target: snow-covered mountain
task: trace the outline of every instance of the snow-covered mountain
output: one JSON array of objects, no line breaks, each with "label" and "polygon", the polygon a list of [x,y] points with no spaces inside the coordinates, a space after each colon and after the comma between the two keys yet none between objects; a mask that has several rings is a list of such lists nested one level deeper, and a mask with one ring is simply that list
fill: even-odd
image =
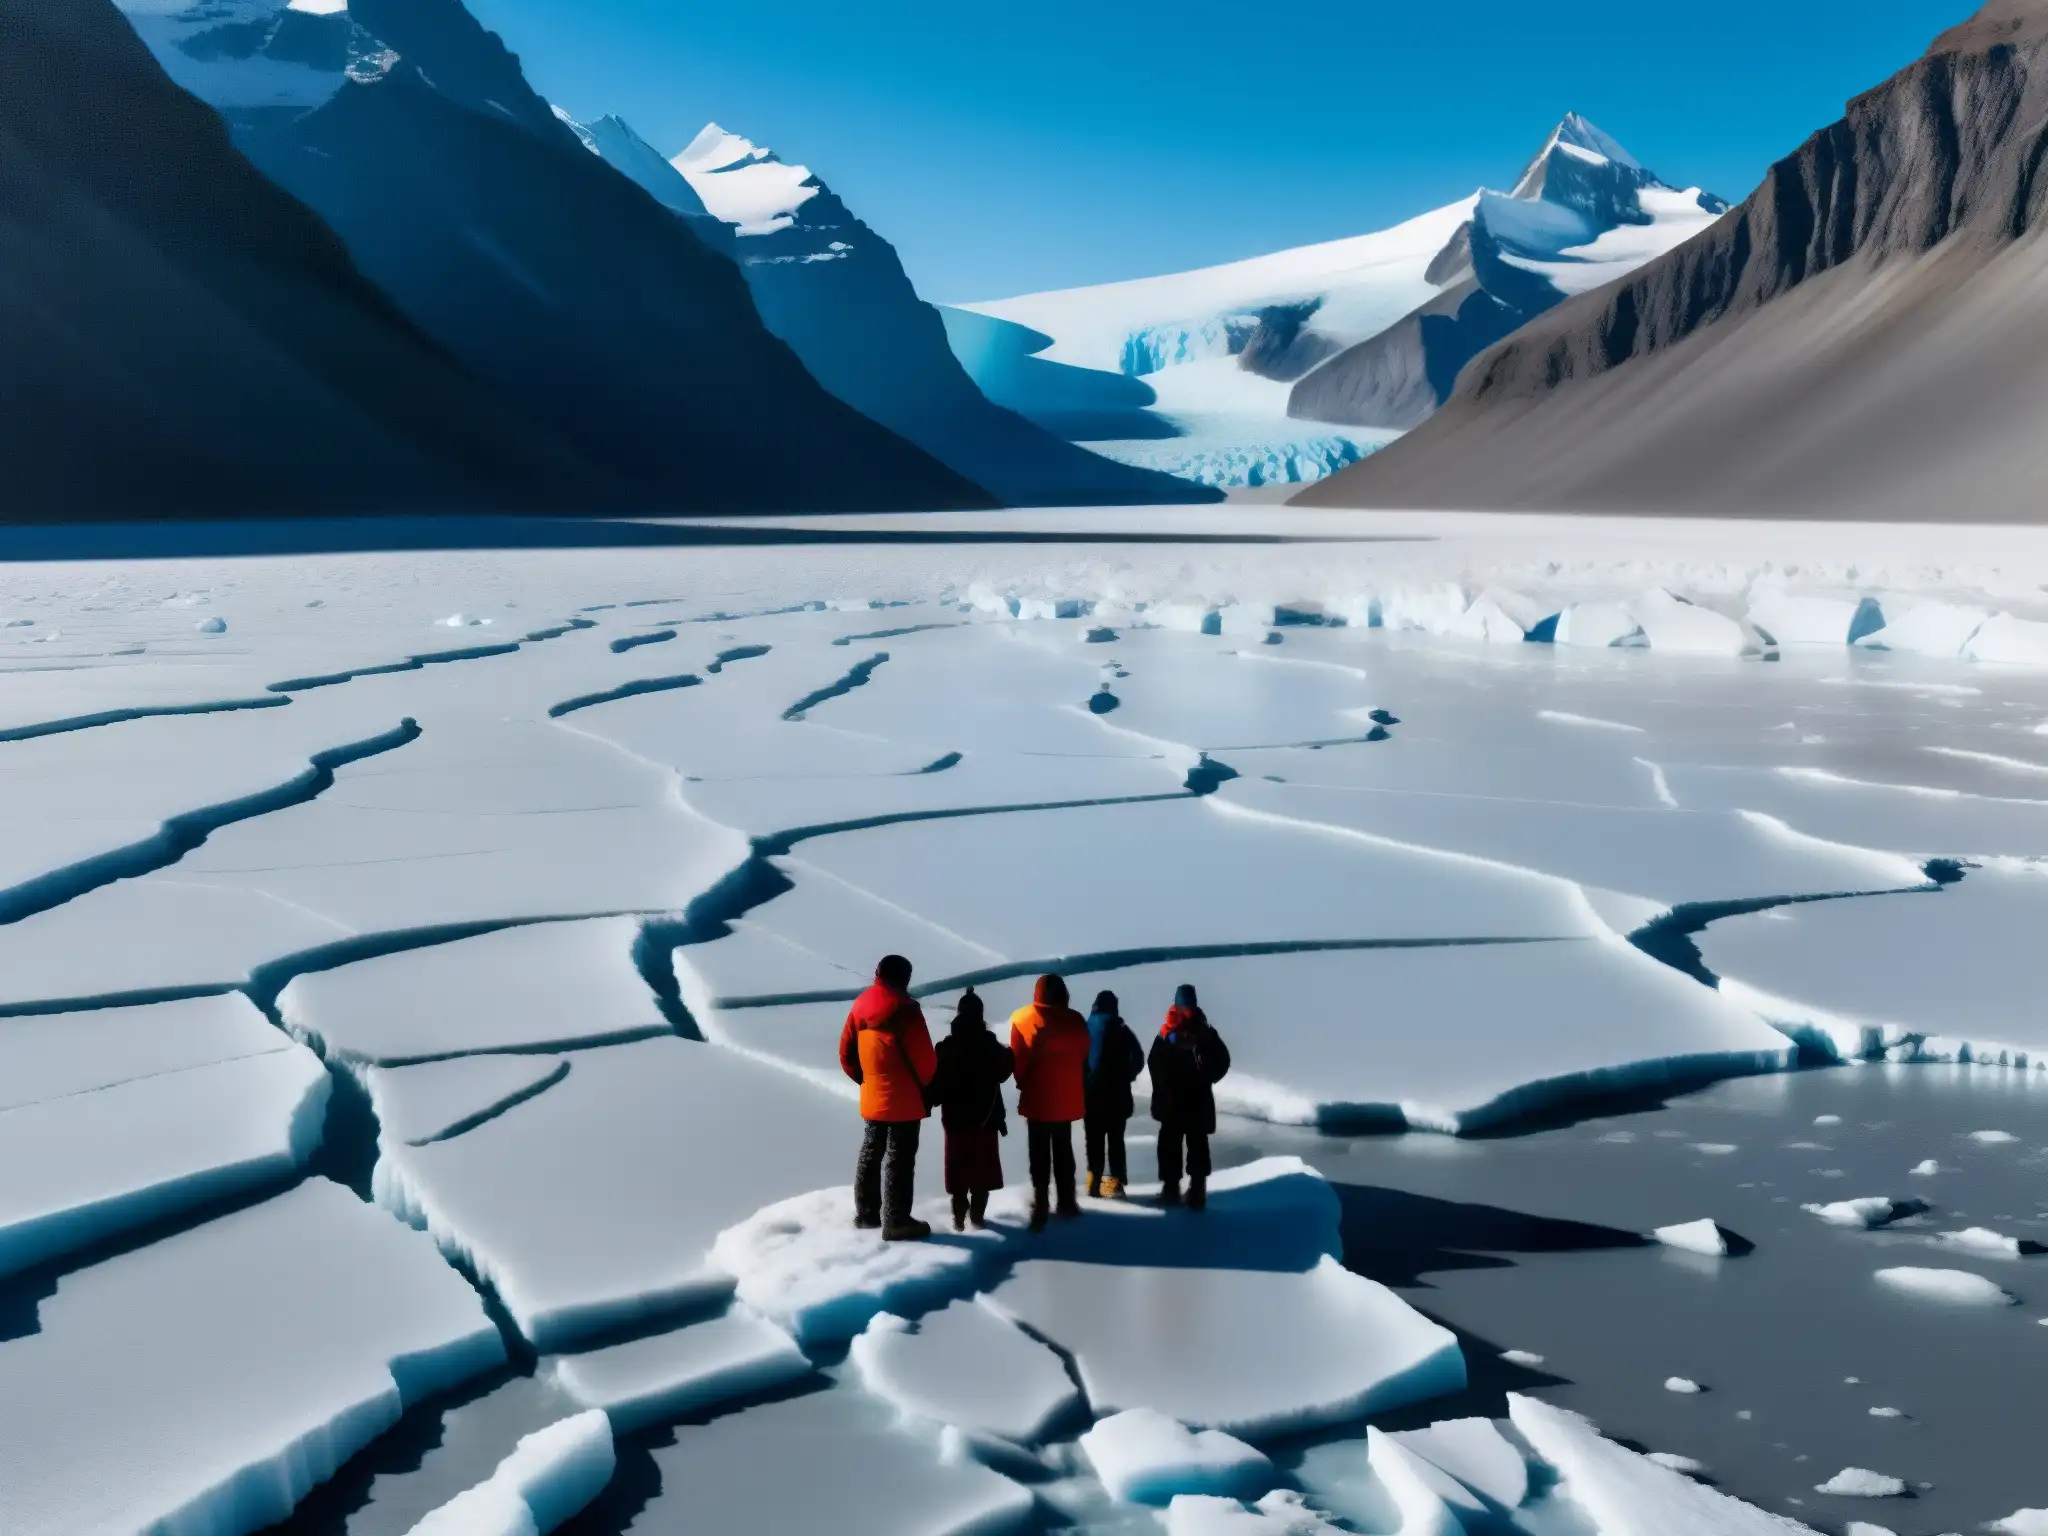
[{"label": "snow-covered mountain", "polygon": [[[1315,478],[1371,452],[1428,415],[1470,356],[1565,296],[1614,279],[1708,226],[1726,207],[1707,193],[1669,189],[1600,129],[1574,113],[1559,123],[1507,193],[1482,191],[1382,231],[1188,272],[973,304],[949,323],[957,354],[990,396],[1120,458],[1178,470],[1220,484]],[[1150,387],[1150,401],[1130,395],[1106,412],[1098,375],[1106,372]]]},{"label": "snow-covered mountain", "polygon": [[712,123],[659,171],[649,159],[653,151],[614,118],[581,130],[592,149],[686,217],[694,209],[719,223],[764,321],[831,393],[1011,505],[1185,501],[1209,494],[1189,484],[1089,452],[988,399],[955,358],[938,312],[919,298],[890,243],[862,222],[804,165],[787,163],[771,151]]},{"label": "snow-covered mountain", "polygon": [[[594,156],[528,85],[517,59],[454,0],[120,0],[136,29],[168,73],[222,111],[243,154],[339,233],[357,264],[415,323],[520,412],[545,425],[622,484],[633,505],[650,510],[986,506],[989,494],[824,390],[765,326],[735,265],[644,189],[644,174],[619,173]],[[601,147],[615,137],[608,125],[592,132]]]}]

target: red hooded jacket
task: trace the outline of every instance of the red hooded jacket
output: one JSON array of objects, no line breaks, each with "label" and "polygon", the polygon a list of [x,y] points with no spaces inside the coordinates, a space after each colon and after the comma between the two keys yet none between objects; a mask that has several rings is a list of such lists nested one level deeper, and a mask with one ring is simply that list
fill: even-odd
[{"label": "red hooded jacket", "polygon": [[921,1121],[928,1113],[924,1092],[936,1073],[936,1057],[920,1005],[906,993],[888,987],[878,980],[870,985],[853,1004],[843,1028],[840,1043],[840,1062],[849,1077],[860,1083],[860,1113],[864,1119],[877,1122]]},{"label": "red hooded jacket", "polygon": [[1091,1042],[1087,1025],[1081,1014],[1062,1003],[1049,1003],[1046,981],[1042,978],[1035,992],[1036,1001],[1011,1015],[1011,1045],[1019,1088],[1018,1114],[1027,1120],[1067,1123],[1084,1119],[1086,1108],[1086,1066]]}]

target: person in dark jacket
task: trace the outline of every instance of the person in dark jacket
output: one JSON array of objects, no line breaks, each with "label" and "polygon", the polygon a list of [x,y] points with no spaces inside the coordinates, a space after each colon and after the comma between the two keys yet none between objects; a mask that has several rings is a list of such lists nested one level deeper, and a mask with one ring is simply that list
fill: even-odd
[{"label": "person in dark jacket", "polygon": [[1183,983],[1176,991],[1174,1003],[1149,1051],[1152,1117],[1159,1123],[1158,1158],[1163,1205],[1182,1204],[1181,1178],[1184,1170],[1188,1180],[1186,1204],[1194,1210],[1204,1209],[1210,1168],[1209,1137],[1215,1130],[1214,1086],[1231,1068],[1228,1050],[1198,1004],[1194,986]]},{"label": "person in dark jacket", "polygon": [[1087,1062],[1084,1126],[1088,1196],[1123,1199],[1128,1180],[1125,1127],[1134,1110],[1132,1084],[1147,1065],[1143,1048],[1120,1015],[1117,995],[1107,990],[1098,993],[1086,1021],[1090,1038]]},{"label": "person in dark jacket", "polygon": [[874,983],[856,1000],[846,1019],[839,1045],[840,1062],[847,1076],[860,1085],[860,1113],[865,1123],[855,1180],[855,1226],[881,1229],[885,1241],[917,1240],[930,1235],[929,1225],[911,1215],[916,1157],[922,1121],[929,1113],[928,1089],[936,1070],[936,1058],[921,1008],[908,992],[913,967],[905,957],[890,954],[879,962]]},{"label": "person in dark jacket", "polygon": [[998,1139],[1008,1133],[1001,1084],[1012,1077],[1015,1065],[1010,1049],[996,1038],[986,1023],[983,1000],[970,988],[961,996],[948,1036],[936,1045],[938,1069],[933,1088],[943,1124],[945,1185],[951,1200],[954,1231],[962,1230],[970,1221],[977,1230],[984,1228],[988,1196],[1004,1184]]}]

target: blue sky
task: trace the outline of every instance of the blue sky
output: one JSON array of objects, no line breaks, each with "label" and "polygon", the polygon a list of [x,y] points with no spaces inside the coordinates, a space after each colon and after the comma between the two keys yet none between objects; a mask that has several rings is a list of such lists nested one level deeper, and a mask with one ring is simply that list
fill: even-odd
[{"label": "blue sky", "polygon": [[1969,0],[1726,0],[1700,7],[1655,0],[1585,0],[1554,6],[1475,0],[1454,6],[1355,0],[765,0],[468,0],[521,56],[536,87],[580,117],[618,111],[665,153],[674,153],[709,119],[809,165],[897,247],[924,295],[952,302],[1176,270],[1381,227],[1489,184],[1504,187],[1565,110],[1583,111],[1667,180],[1742,198],[1774,160],[1976,8]]}]

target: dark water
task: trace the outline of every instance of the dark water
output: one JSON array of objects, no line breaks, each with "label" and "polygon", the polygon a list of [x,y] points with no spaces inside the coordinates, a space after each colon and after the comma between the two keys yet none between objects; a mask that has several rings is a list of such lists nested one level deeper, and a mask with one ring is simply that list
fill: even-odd
[{"label": "dark water", "polygon": [[[1829,1531],[1862,1519],[1910,1536],[1976,1529],[2021,1507],[2048,1507],[2048,1325],[2048,1256],[2006,1261],[1938,1247],[1934,1235],[1972,1225],[2048,1242],[2048,1074],[1990,1067],[1850,1066],[1731,1082],[1651,1110],[1493,1140],[1461,1141],[1426,1135],[1340,1139],[1237,1124],[1228,1134],[1231,1161],[1261,1152],[1300,1152],[1338,1186],[1346,1204],[1346,1259],[1464,1335],[1475,1387],[1461,1410],[1499,1414],[1504,1390],[1529,1390],[1593,1417],[1609,1435],[1644,1449],[1695,1457],[1725,1491]],[[1906,1265],[1960,1269],[1990,1278],[2022,1304],[1981,1310],[1912,1298],[1877,1283],[1876,1269]],[[1877,1233],[1831,1227],[1799,1207],[1869,1194],[1928,1200],[1929,1213]],[[1745,1257],[1717,1260],[1635,1242],[1650,1228],[1709,1216],[1756,1246]],[[1851,1465],[1899,1477],[1913,1487],[1905,1498],[1855,1499],[1817,1493],[1816,1485]],[[1510,1348],[1543,1356],[1541,1367],[1518,1367],[1497,1357]],[[1989,1145],[1970,1138],[1978,1130],[2007,1131],[2016,1141]],[[1665,1389],[1673,1375],[1700,1383],[1697,1396]],[[1909,1171],[1930,1156],[1945,1170],[1929,1178]]]}]

